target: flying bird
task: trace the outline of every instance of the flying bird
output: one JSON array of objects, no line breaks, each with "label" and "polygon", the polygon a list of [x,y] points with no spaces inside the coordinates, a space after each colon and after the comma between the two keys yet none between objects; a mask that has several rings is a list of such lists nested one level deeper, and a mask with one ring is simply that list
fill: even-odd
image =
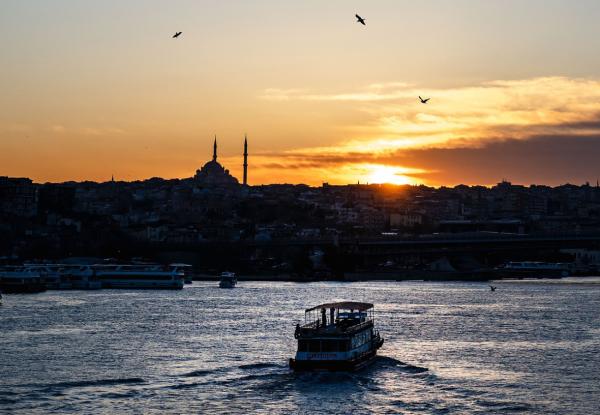
[{"label": "flying bird", "polygon": [[362,23],[361,24],[366,26],[365,19],[364,19],[360,16],[357,14],[355,14],[358,23]]},{"label": "flying bird", "polygon": [[181,30],[180,32],[176,32],[172,37],[173,38],[177,38],[182,34]]},{"label": "flying bird", "polygon": [[427,102],[432,98],[423,99],[420,95],[419,98],[422,104],[427,104]]},{"label": "flying bird", "polygon": [[495,286],[491,286],[490,284],[490,289],[492,292],[496,291],[497,287]]}]

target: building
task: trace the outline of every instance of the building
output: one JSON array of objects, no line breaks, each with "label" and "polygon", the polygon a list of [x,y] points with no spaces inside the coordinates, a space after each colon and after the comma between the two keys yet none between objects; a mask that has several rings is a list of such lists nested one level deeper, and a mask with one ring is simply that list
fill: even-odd
[{"label": "building", "polygon": [[26,217],[32,217],[36,215],[38,210],[38,194],[37,189],[30,179],[24,178],[18,178],[0,177],[0,214],[5,214]]},{"label": "building", "polygon": [[248,151],[247,138],[245,135],[244,146],[244,152],[243,157],[244,155],[243,172],[243,184],[245,187],[248,183],[247,182],[247,176],[248,162],[247,164],[248,156]]},{"label": "building", "polygon": [[198,184],[204,187],[227,187],[240,185],[239,184],[238,180],[229,173],[229,170],[225,169],[217,160],[217,141],[215,136],[213,148],[213,156],[212,160],[206,163],[201,169],[197,170],[194,178]]},{"label": "building", "polygon": [[390,213],[390,228],[396,228],[400,227],[403,228],[412,228],[419,225],[423,224],[423,217],[420,213],[414,212],[407,212],[403,213]]}]

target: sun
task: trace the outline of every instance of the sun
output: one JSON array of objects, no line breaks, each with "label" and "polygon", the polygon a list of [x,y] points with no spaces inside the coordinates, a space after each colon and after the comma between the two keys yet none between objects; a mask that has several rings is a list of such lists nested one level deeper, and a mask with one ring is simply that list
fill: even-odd
[{"label": "sun", "polygon": [[397,185],[410,184],[414,182],[410,177],[406,176],[407,170],[400,167],[395,167],[383,165],[369,165],[367,168],[369,172],[367,175],[367,183],[382,184],[384,183]]}]

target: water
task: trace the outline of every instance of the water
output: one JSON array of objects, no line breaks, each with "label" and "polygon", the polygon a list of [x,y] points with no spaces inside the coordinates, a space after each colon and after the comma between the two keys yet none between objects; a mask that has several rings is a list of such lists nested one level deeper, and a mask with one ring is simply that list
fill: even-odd
[{"label": "water", "polygon": [[[345,283],[313,283],[309,284],[241,282],[236,290],[219,290],[214,283],[201,282],[179,291],[53,291],[36,295],[6,295],[0,313],[0,412],[21,413],[260,413],[285,414],[298,413],[489,414],[498,413],[569,414],[600,413],[600,284],[552,283],[499,283],[497,292],[491,292],[486,284],[401,282]],[[287,369],[287,360],[295,352],[294,325],[303,318],[303,309],[316,303],[345,299],[376,303],[376,323],[386,341],[375,364],[356,374],[293,374]]]}]

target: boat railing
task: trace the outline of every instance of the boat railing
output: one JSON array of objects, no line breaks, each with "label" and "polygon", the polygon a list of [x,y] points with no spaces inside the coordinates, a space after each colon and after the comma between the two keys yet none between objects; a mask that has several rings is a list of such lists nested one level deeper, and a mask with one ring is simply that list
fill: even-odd
[{"label": "boat railing", "polygon": [[346,326],[340,325],[339,323],[332,325],[322,325],[321,320],[316,320],[306,323],[301,326],[297,326],[296,333],[299,334],[309,335],[314,334],[347,334],[362,330],[362,329],[373,326],[373,319],[369,319],[359,323]]},{"label": "boat railing", "polygon": [[367,327],[372,326],[374,325],[373,320],[369,320],[371,319],[359,323],[358,325],[353,325],[348,327],[346,331],[350,332],[351,331],[359,331]]},{"label": "boat railing", "polygon": [[320,322],[320,320],[316,320],[305,324],[302,326],[301,327],[302,329],[306,328],[307,329],[315,329],[319,328]]},{"label": "boat railing", "polygon": [[174,266],[165,266],[158,264],[152,264],[148,265],[142,264],[95,264],[90,266],[95,272],[115,272],[113,271],[122,272],[120,271],[129,272],[168,273],[175,276],[183,278],[184,274],[184,271]]}]

